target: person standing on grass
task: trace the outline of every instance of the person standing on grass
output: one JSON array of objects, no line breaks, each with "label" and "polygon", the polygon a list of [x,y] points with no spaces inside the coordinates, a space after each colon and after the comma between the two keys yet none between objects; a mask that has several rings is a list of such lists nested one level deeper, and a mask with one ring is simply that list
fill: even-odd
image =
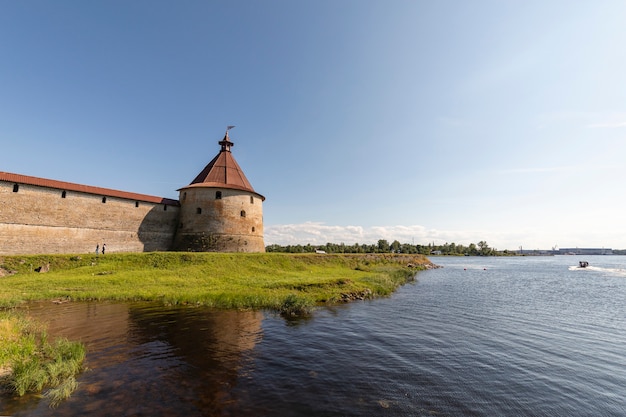
[{"label": "person standing on grass", "polygon": [[105,254],[106,244],[107,243],[103,243],[102,248],[102,252],[103,256]]},{"label": "person standing on grass", "polygon": [[[99,253],[99,245],[98,243],[95,250],[95,254],[98,255]],[[104,249],[103,250],[104,252]]]}]

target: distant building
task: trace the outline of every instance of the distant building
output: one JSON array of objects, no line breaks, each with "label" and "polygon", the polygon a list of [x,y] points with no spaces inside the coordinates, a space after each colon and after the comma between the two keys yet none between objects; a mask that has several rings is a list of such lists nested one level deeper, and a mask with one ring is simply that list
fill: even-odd
[{"label": "distant building", "polygon": [[131,252],[176,250],[183,251],[264,252],[262,203],[266,198],[254,190],[231,153],[232,142],[227,131],[220,144],[221,150],[190,184],[180,189],[178,200],[9,173],[0,172],[0,255],[48,253],[87,253],[106,242],[107,252]]},{"label": "distant building", "polygon": [[613,253],[612,248],[559,248],[556,254],[563,255],[612,255]]}]

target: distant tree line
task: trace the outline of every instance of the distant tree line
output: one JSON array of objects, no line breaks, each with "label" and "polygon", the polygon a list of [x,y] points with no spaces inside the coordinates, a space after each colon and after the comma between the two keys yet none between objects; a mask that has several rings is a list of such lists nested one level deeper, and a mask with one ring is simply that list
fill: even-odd
[{"label": "distant tree line", "polygon": [[300,244],[294,245],[279,245],[275,244],[266,246],[266,252],[301,253],[314,253],[317,251],[322,251],[328,253],[397,253],[429,255],[484,256],[501,256],[512,255],[516,254],[507,250],[502,251],[489,247],[486,241],[481,241],[476,244],[472,243],[467,246],[460,244],[450,243],[446,243],[442,245],[428,244],[428,245],[400,243],[397,239],[390,243],[384,239],[380,239],[377,244],[362,244],[356,243],[352,245],[347,245],[343,243],[327,243],[323,245]]}]

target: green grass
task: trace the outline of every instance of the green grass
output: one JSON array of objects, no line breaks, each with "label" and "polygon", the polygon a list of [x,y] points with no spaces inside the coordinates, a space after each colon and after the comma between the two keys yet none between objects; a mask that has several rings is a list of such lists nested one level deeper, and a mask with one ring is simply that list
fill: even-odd
[{"label": "green grass", "polygon": [[[0,278],[0,307],[12,307],[24,302],[36,300],[84,300],[157,301],[166,304],[195,304],[228,309],[271,309],[291,315],[300,312],[305,313],[315,305],[340,302],[347,299],[349,295],[366,294],[370,297],[385,296],[412,277],[417,269],[423,268],[430,261],[418,255],[394,255],[390,254],[344,255],[262,253],[202,253],[155,252],[143,253],[108,254],[104,256],[86,255],[59,255],[13,256],[0,258],[0,267],[4,272]],[[38,266],[50,264],[50,271],[46,273],[35,272]]]},{"label": "green grass", "polygon": [[22,396],[28,393],[38,393],[47,388],[45,395],[53,407],[64,399],[70,396],[77,386],[75,375],[81,371],[83,361],[85,357],[85,348],[83,344],[61,338],[49,343],[45,327],[22,314],[12,311],[0,311],[0,385],[6,390],[15,395]]}]

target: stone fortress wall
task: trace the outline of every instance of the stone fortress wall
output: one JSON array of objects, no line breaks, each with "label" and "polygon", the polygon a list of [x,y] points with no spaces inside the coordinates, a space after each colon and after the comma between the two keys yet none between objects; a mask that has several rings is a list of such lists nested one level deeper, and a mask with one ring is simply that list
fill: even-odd
[{"label": "stone fortress wall", "polygon": [[89,253],[106,244],[108,252],[133,252],[177,250],[183,251],[264,252],[262,204],[265,198],[254,190],[231,153],[232,142],[228,135],[229,126],[223,139],[218,142],[222,149],[190,184],[180,189],[177,200],[9,173],[0,172],[0,255],[18,254]]},{"label": "stone fortress wall", "polygon": [[97,245],[107,244],[107,249],[112,252],[162,251],[171,249],[173,239],[179,219],[180,207],[168,199],[164,204],[74,191],[0,180],[0,254],[82,253],[93,252]]}]

